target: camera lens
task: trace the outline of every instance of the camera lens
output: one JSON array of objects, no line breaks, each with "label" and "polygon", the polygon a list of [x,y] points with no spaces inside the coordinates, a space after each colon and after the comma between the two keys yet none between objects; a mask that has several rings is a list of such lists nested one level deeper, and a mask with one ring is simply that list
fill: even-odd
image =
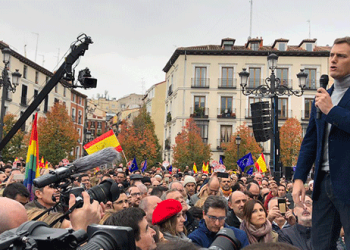
[{"label": "camera lens", "polygon": [[91,198],[98,201],[100,204],[100,202],[107,203],[108,201],[112,201],[113,202],[118,199],[119,195],[120,195],[120,191],[115,181],[111,179],[107,179],[102,182],[98,185],[92,188],[87,191]]}]

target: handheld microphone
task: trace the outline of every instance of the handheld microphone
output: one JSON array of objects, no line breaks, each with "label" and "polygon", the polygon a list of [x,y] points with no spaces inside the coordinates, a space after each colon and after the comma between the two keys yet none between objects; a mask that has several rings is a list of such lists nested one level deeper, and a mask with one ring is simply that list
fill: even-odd
[{"label": "handheld microphone", "polygon": [[[326,88],[328,84],[329,79],[328,75],[324,74],[323,74],[320,79],[320,87],[326,89]],[[320,119],[321,117],[322,112],[317,106],[316,111],[316,119]]]},{"label": "handheld microphone", "polygon": [[52,183],[58,183],[67,178],[69,178],[74,174],[81,173],[107,163],[109,163],[116,159],[120,160],[122,155],[118,152],[113,147],[109,147],[101,150],[93,154],[77,159],[73,163],[68,165],[64,167],[59,168],[35,179],[33,181],[34,186],[41,188],[46,186]]}]

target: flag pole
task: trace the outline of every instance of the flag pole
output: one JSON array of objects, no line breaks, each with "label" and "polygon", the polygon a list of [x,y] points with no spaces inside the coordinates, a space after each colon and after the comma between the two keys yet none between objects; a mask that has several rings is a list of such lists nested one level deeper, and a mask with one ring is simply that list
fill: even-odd
[{"label": "flag pole", "polygon": [[125,155],[124,150],[122,150],[123,155],[126,161],[126,163],[128,163],[127,159]]}]

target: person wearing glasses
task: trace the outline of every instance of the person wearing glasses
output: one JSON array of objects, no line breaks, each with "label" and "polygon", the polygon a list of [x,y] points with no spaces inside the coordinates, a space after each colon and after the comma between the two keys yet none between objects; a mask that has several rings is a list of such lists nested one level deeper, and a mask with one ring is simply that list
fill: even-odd
[{"label": "person wearing glasses", "polygon": [[294,213],[297,218],[297,223],[289,228],[284,228],[279,232],[279,236],[278,241],[287,243],[297,247],[304,250],[310,250],[314,248],[312,248],[311,237],[312,215],[312,199],[307,194],[304,202],[295,203],[294,208]]},{"label": "person wearing glasses", "polygon": [[246,232],[250,244],[263,243],[269,243],[278,241],[278,234],[272,230],[272,226],[271,222],[267,218],[267,212],[261,202],[253,199],[246,202],[243,209],[243,215],[244,219],[241,224],[240,229]]},{"label": "person wearing glasses", "polygon": [[165,240],[183,240],[188,242],[192,241],[185,235],[185,229],[184,222],[186,221],[183,215],[182,209],[182,205],[180,201],[172,199],[167,199],[157,204],[152,216],[152,225],[158,225],[163,235]]},{"label": "person wearing glasses", "polygon": [[140,189],[136,186],[130,186],[128,190],[128,195],[130,206],[131,207],[139,207],[139,206],[141,199],[142,198]]},{"label": "person wearing glasses", "polygon": [[217,233],[223,228],[229,228],[233,230],[236,237],[241,243],[242,248],[249,245],[248,239],[246,233],[243,231],[234,227],[228,226],[225,222],[228,210],[226,198],[219,196],[209,196],[206,200],[203,207],[203,219],[200,221],[198,229],[197,229],[187,236],[195,243],[195,244],[202,247],[207,248],[212,244],[215,238]]}]

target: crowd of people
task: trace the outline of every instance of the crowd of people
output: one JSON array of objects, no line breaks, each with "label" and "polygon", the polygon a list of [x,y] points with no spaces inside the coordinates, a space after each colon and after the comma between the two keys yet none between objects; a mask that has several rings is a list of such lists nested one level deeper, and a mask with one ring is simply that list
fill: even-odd
[{"label": "crowd of people", "polygon": [[[242,248],[255,244],[261,245],[285,243],[283,247],[297,247],[288,249],[314,249],[311,244],[312,212],[312,202],[310,195],[313,189],[313,181],[308,179],[306,198],[304,202],[293,203],[292,198],[293,182],[282,177],[278,184],[273,177],[256,172],[251,176],[239,172],[227,171],[226,177],[218,177],[219,173],[204,174],[200,172],[194,173],[187,166],[183,171],[169,172],[163,167],[153,167],[143,173],[138,170],[130,174],[127,168],[118,165],[113,168],[96,171],[92,170],[75,177],[71,185],[89,190],[106,179],[111,179],[116,182],[120,190],[120,194],[117,200],[99,204],[96,200],[91,205],[88,193],[83,192],[84,206],[74,210],[70,216],[61,222],[56,223],[53,227],[58,228],[69,228],[86,230],[88,225],[92,223],[99,223],[104,225],[127,226],[133,229],[136,247],[143,250],[160,249],[169,243],[184,247],[176,249],[191,249],[208,248],[214,241],[217,233],[223,228],[228,228],[232,229]],[[33,219],[44,211],[53,207],[60,199],[60,192],[51,185],[40,188],[34,188],[35,200],[29,201],[30,194],[20,179],[14,177],[24,172],[24,166],[14,167],[9,163],[2,168],[0,175],[1,180],[0,223],[0,233],[19,226],[24,222]],[[50,224],[64,213],[62,206],[57,206],[49,213],[37,219]],[[344,239],[339,234],[338,249],[345,249]],[[280,199],[286,202],[286,211],[281,211],[279,204]],[[69,206],[73,206],[75,202],[75,195],[70,195]],[[52,169],[59,168],[61,164]]]}]

